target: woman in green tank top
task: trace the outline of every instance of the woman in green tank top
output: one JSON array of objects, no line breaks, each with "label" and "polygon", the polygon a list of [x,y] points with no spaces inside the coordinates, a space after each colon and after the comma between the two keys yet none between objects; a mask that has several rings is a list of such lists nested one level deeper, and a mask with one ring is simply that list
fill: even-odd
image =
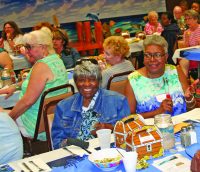
[{"label": "woman in green tank top", "polygon": [[[11,86],[7,89],[5,89],[3,93],[7,93],[9,97],[17,88],[21,87],[20,99],[16,105],[9,113],[10,116],[15,120],[16,120],[22,134],[27,137],[33,137],[36,124],[37,117],[41,96],[44,91],[50,88],[65,84],[68,82],[66,71],[65,67],[62,61],[55,52],[53,49],[51,31],[44,27],[40,30],[36,30],[24,35],[23,39],[26,44],[25,49],[26,47],[26,53],[31,57],[35,59],[35,63],[32,68],[26,79],[23,83],[19,83]],[[45,139],[44,134],[40,134],[39,137],[40,141]],[[56,92],[56,96],[57,95],[62,93]]]}]

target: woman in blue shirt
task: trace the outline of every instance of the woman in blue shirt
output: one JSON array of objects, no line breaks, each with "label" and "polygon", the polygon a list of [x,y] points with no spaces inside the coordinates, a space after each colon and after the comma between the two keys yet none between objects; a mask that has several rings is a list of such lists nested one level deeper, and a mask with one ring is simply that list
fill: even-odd
[{"label": "woman in blue shirt", "polygon": [[66,68],[66,69],[73,68],[75,65],[76,60],[80,58],[80,54],[78,52],[75,48],[69,47],[69,41],[68,36],[65,30],[57,29],[52,32],[53,34],[53,45],[55,50],[57,54],[59,54]]},{"label": "woman in blue shirt", "polygon": [[80,92],[60,102],[59,103],[56,108],[55,115],[52,127],[52,135],[53,145],[55,149],[65,146],[68,138],[77,138],[83,140],[87,140],[93,138],[96,133],[96,130],[103,128],[108,128],[112,129],[116,122],[122,118],[130,114],[129,106],[127,100],[124,96],[114,92],[100,88],[102,77],[100,67],[95,59],[86,59],[84,58],[77,62],[74,72],[74,80],[79,91]]}]

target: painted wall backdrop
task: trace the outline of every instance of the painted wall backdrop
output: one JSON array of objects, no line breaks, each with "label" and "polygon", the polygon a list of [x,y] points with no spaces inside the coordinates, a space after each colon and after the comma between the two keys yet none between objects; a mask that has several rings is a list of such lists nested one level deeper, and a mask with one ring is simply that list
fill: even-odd
[{"label": "painted wall backdrop", "polygon": [[113,18],[121,16],[129,16],[143,14],[149,13],[147,12],[151,10],[156,10],[157,12],[161,12],[166,10],[165,0],[0,0],[0,27],[2,31],[2,26],[5,21],[11,20],[15,21],[19,26],[21,28],[31,27],[37,23],[41,21],[48,21],[52,24],[52,16],[56,15],[60,23],[69,23],[77,21],[83,21],[88,19],[86,17],[87,13],[99,13],[99,18],[102,19],[109,18]]}]

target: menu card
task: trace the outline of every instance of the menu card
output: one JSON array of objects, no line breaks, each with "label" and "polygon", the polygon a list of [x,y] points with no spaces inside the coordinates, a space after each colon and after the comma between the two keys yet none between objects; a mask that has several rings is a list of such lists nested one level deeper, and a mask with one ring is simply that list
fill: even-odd
[{"label": "menu card", "polygon": [[154,161],[152,165],[154,166],[163,172],[170,172],[174,171],[179,172],[190,172],[190,167],[191,161],[180,154],[173,154],[175,155],[168,156],[164,158],[157,160]]}]

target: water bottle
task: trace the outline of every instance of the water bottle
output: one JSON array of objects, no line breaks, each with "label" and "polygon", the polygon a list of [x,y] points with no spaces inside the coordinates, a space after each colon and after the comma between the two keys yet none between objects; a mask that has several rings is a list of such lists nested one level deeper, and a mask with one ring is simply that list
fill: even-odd
[{"label": "water bottle", "polygon": [[10,70],[8,68],[4,68],[4,71],[3,69],[1,79],[3,83],[3,87],[11,85],[12,83]]}]

